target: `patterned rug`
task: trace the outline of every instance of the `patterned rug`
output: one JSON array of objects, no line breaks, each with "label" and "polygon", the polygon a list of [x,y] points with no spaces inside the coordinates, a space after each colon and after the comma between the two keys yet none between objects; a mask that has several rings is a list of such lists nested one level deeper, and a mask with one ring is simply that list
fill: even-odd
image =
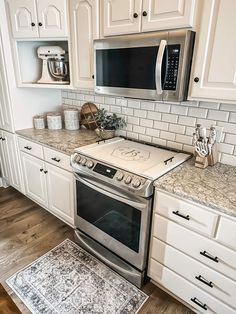
[{"label": "patterned rug", "polygon": [[41,257],[31,264],[10,277],[6,282],[31,311],[34,314],[120,314],[132,314],[137,312],[148,298],[146,294],[141,291],[77,245],[68,239]]}]

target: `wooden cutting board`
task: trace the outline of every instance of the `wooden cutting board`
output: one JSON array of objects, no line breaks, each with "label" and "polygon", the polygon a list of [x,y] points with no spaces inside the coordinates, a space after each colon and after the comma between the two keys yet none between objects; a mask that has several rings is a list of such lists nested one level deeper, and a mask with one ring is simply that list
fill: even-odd
[{"label": "wooden cutting board", "polygon": [[0,285],[0,314],[22,314],[20,310],[17,307],[1,284]]}]

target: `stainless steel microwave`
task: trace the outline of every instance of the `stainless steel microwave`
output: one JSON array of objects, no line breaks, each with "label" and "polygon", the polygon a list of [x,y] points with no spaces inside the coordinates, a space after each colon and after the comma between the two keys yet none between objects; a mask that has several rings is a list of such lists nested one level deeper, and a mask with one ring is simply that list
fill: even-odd
[{"label": "stainless steel microwave", "polygon": [[94,41],[95,63],[95,92],[101,94],[115,95],[134,98],[173,101],[181,101],[187,99],[189,81],[194,44],[195,32],[188,30],[180,30],[176,31],[152,33],[137,35],[119,36],[101,40]]}]

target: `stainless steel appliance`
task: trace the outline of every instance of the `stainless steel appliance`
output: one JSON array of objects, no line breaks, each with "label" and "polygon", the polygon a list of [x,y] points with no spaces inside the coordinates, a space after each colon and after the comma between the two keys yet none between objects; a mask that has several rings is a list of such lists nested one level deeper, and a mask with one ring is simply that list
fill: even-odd
[{"label": "stainless steel appliance", "polygon": [[180,153],[143,144],[117,137],[112,139],[79,148],[71,157],[71,162],[76,180],[77,206],[75,215],[76,239],[83,247],[97,256],[111,267],[136,285],[141,287],[146,269],[152,205],[153,181],[188,158],[188,154]]},{"label": "stainless steel appliance", "polygon": [[40,46],[37,50],[38,57],[42,59],[43,60],[42,67],[42,73],[41,77],[37,82],[37,83],[44,84],[69,84],[69,64],[67,60],[66,62],[66,53],[64,49],[58,46]]},{"label": "stainless steel appliance", "polygon": [[177,30],[179,31],[163,32],[137,35],[119,36],[107,39],[95,41],[94,45],[95,53],[95,89],[96,93],[117,95],[135,98],[161,100],[181,101],[187,98],[189,80],[192,58],[195,34],[193,31],[187,30]]}]

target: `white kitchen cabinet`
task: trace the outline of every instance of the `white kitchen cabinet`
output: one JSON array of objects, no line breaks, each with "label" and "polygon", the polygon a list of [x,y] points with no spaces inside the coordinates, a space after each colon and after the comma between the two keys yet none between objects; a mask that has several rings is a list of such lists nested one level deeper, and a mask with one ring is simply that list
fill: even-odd
[{"label": "white kitchen cabinet", "polygon": [[71,224],[73,224],[73,220],[72,218],[74,214],[74,193],[73,174],[69,172],[59,168],[53,165],[46,163],[47,175],[46,174],[47,180],[48,202],[48,206],[49,210],[57,216],[61,218]]},{"label": "white kitchen cabinet", "polygon": [[46,207],[48,206],[47,194],[46,183],[46,175],[45,170],[46,172],[45,166],[43,161],[35,157],[30,155],[23,152],[21,154],[21,158],[24,178],[25,188],[25,194],[34,200],[38,203]]},{"label": "white kitchen cabinet", "polygon": [[21,162],[25,185],[25,194],[33,200],[64,221],[72,225],[74,224],[74,211],[75,205],[74,192],[74,180],[70,165],[70,160],[69,156],[57,151],[26,139],[19,137],[18,139],[19,147],[21,154]]},{"label": "white kitchen cabinet", "polygon": [[3,51],[2,36],[0,32],[0,129],[3,129],[7,131],[12,132],[14,131],[13,121],[11,109],[10,93],[9,92],[7,75],[6,70],[6,63],[4,57]]},{"label": "white kitchen cabinet", "polygon": [[1,165],[2,177],[5,183],[12,186],[18,190],[20,191],[22,190],[20,173],[19,168],[19,161],[18,154],[16,148],[17,143],[16,142],[15,135],[11,133],[2,130],[2,132],[0,129],[0,157]]},{"label": "white kitchen cabinet", "polygon": [[103,10],[103,28],[104,36],[118,35],[161,30],[189,27],[193,26],[196,4],[196,0],[118,0],[104,0],[102,6]]},{"label": "white kitchen cabinet", "polygon": [[[198,204],[170,194],[161,190],[155,190],[153,218],[148,269],[148,274],[152,281],[192,307],[198,312],[203,313],[207,312],[217,314],[226,313],[228,314],[235,313],[236,303],[235,299],[236,275],[235,267],[236,259],[236,253],[232,238],[232,233],[236,225],[236,219],[232,217]],[[202,226],[198,225],[201,221]],[[199,210],[199,218],[197,214]],[[177,288],[181,285],[181,289]]]},{"label": "white kitchen cabinet", "polygon": [[73,66],[72,71],[74,87],[81,88],[93,88],[94,86],[93,73],[94,75],[94,57],[93,40],[99,38],[99,0],[70,0],[70,23],[72,52],[72,60]]},{"label": "white kitchen cabinet", "polygon": [[195,51],[194,64],[192,74],[192,81],[189,96],[193,99],[204,99],[227,102],[231,102],[235,103],[236,99],[236,61],[235,57],[236,45],[235,37],[236,21],[235,17],[236,7],[236,0],[209,0],[207,1],[203,1],[202,5],[203,5],[199,32],[197,34],[197,45]]},{"label": "white kitchen cabinet", "polygon": [[68,36],[67,23],[67,0],[8,0],[9,8],[9,12],[12,28],[13,38],[35,38],[40,37],[44,38],[55,37],[64,37]]}]

